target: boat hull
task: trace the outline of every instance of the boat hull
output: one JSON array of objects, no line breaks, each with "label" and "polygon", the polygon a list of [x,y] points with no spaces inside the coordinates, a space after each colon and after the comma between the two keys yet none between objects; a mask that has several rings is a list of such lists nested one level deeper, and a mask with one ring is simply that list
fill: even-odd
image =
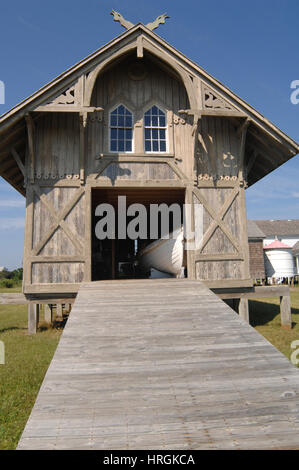
[{"label": "boat hull", "polygon": [[183,227],[169,234],[169,238],[156,240],[139,253],[139,265],[143,270],[148,271],[152,268],[162,272],[174,275],[179,275],[181,272],[183,264],[184,246],[184,238]]}]

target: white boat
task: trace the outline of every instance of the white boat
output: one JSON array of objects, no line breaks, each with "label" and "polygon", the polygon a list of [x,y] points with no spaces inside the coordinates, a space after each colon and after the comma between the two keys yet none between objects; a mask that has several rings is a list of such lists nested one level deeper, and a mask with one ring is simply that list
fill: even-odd
[{"label": "white boat", "polygon": [[149,271],[153,268],[159,271],[177,276],[181,275],[183,263],[184,249],[184,231],[182,226],[180,228],[169,234],[164,238],[162,238],[151,243],[146,247],[140,251],[138,256],[139,260],[139,265],[144,271]]}]

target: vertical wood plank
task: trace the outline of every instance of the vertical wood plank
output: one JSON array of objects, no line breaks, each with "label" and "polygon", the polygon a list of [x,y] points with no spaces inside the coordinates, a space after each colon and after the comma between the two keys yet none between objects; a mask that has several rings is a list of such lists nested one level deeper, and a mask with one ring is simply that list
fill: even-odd
[{"label": "vertical wood plank", "polygon": [[281,296],[280,299],[280,305],[281,321],[281,325],[283,328],[290,329],[292,328],[291,306],[290,298],[289,294],[288,296]]},{"label": "vertical wood plank", "polygon": [[39,308],[40,308],[39,304],[29,304],[28,307],[28,334],[36,334],[38,326],[39,318]]}]

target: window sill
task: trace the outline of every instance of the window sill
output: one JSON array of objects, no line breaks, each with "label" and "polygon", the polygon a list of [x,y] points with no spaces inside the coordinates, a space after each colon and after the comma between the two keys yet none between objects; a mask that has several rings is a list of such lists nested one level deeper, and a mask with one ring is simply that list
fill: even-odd
[{"label": "window sill", "polygon": [[126,157],[131,158],[129,157],[140,158],[154,158],[152,159],[159,158],[173,158],[176,156],[172,153],[163,152],[159,153],[136,153],[130,152],[124,153],[110,152],[112,153],[108,153],[97,155],[94,159],[99,160],[103,158],[109,158]]}]

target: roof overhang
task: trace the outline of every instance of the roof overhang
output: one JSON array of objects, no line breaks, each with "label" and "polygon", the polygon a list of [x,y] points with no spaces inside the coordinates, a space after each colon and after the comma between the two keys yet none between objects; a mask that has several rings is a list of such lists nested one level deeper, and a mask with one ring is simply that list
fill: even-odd
[{"label": "roof overhang", "polygon": [[249,169],[247,177],[250,186],[287,161],[299,152],[299,145],[261,114],[217,80],[161,38],[141,24],[137,24],[69,69],[0,117],[0,175],[21,193],[25,195],[23,169],[27,144],[26,115],[34,111],[33,120],[38,118],[39,114],[37,110],[62,93],[83,75],[88,76],[92,84],[91,76],[96,77],[113,58],[120,54],[133,49],[143,48],[147,53],[152,54],[164,61],[177,72],[184,82],[188,94],[191,107],[196,105],[196,98],[192,92],[191,81],[199,80],[206,85],[211,87],[237,110],[236,115],[230,117],[240,124],[241,119],[247,118],[250,123],[248,130],[245,153],[245,162]]}]

